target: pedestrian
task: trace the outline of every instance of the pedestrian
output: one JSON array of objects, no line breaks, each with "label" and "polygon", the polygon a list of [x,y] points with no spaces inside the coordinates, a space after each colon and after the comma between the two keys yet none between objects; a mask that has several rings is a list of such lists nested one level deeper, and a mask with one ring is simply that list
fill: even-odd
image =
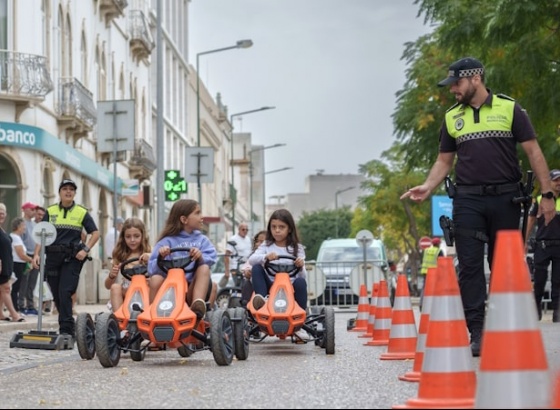
[{"label": "pedestrian", "polygon": [[[38,312],[34,305],[34,298],[33,294],[37,281],[39,270],[34,268],[31,263],[28,270],[26,270],[21,278],[21,282],[19,292],[19,297],[17,303],[17,309],[26,315],[37,315]],[[23,217],[25,221],[26,227],[22,237],[28,257],[32,258],[36,243],[33,237],[33,230],[36,224],[35,219],[38,206],[31,202],[27,202],[22,205]]]},{"label": "pedestrian", "polygon": [[7,209],[4,203],[0,203],[0,298],[1,304],[7,309],[10,314],[10,318],[4,316],[3,309],[0,309],[0,320],[5,321],[11,321],[22,322],[26,320],[16,311],[12,301],[10,281],[14,266],[12,247],[12,240],[10,235],[4,230],[3,226],[7,217]]},{"label": "pedestrian", "polygon": [[423,251],[422,262],[420,273],[423,281],[421,291],[419,308],[422,310],[423,301],[424,289],[426,282],[426,277],[428,270],[431,266],[432,268],[437,267],[437,258],[444,255],[443,251],[440,247],[441,242],[440,238],[434,237],[431,241],[431,245]]},{"label": "pedestrian", "polygon": [[[99,241],[99,232],[97,226],[86,207],[78,204],[74,201],[77,189],[76,183],[69,179],[63,179],[59,186],[60,202],[48,206],[42,220],[52,223],[56,229],[56,238],[53,243],[45,248],[46,259],[44,270],[58,313],[58,319],[60,334],[68,335],[75,339],[75,321],[72,315],[72,294],[76,293],[83,264],[87,260],[90,249]],[[35,268],[39,268],[41,244],[35,246],[33,264]],[[87,243],[82,243],[81,238],[83,228],[89,235]]]},{"label": "pedestrian", "polygon": [[122,263],[127,260],[139,257],[139,261],[132,265],[142,264],[147,265],[150,256],[151,248],[146,231],[145,225],[142,220],[136,217],[132,217],[121,223],[121,230],[115,247],[112,253],[112,267],[105,280],[105,287],[110,290],[110,297],[111,309],[113,312],[120,308],[124,300],[127,291],[130,285],[130,280],[123,277],[118,279]]},{"label": "pedestrian", "polygon": [[[109,229],[104,238],[104,254],[107,259],[111,258],[115,246],[115,242],[119,235],[123,227],[124,219],[120,217],[116,217],[114,222],[114,226]],[[111,266],[113,264],[107,263]]]},{"label": "pedestrian", "polygon": [[409,190],[400,197],[419,202],[427,199],[451,171],[456,156],[455,183],[447,193],[453,198],[453,215],[456,249],[459,265],[459,283],[466,321],[471,337],[471,348],[473,356],[479,356],[484,322],[487,293],[483,259],[485,242],[488,241],[488,261],[491,267],[497,231],[508,229],[519,229],[521,210],[519,203],[513,203],[512,199],[523,195],[520,182],[522,177],[516,146],[520,144],[527,156],[545,197],[540,204],[540,213],[544,215],[544,223],[548,224],[555,214],[553,197],[548,197],[551,187],[548,166],[537,141],[536,134],[525,110],[511,98],[505,95],[493,93],[485,84],[485,69],[481,62],[471,57],[465,57],[451,64],[447,76],[437,86],[449,86],[456,99],[456,104],[447,110],[440,132],[439,154],[424,183]]},{"label": "pedestrian", "polygon": [[10,234],[12,242],[13,272],[17,280],[12,285],[11,291],[12,303],[15,309],[23,313],[18,307],[19,294],[21,289],[21,285],[22,279],[32,263],[33,258],[27,254],[27,250],[23,241],[23,235],[26,229],[26,224],[24,218],[20,217],[17,217],[12,220],[11,227],[12,229]]},{"label": "pedestrian", "polygon": [[[303,246],[300,241],[296,226],[292,215],[287,209],[279,209],[274,211],[270,217],[267,227],[266,239],[249,258],[248,260],[252,267],[252,281],[255,294],[252,301],[254,309],[259,310],[265,303],[265,298],[268,294],[275,278],[265,271],[264,266],[267,261],[276,261],[282,256],[290,255],[296,257],[294,263],[296,267],[301,268],[300,272],[294,277],[290,278],[294,289],[294,297],[299,306],[306,311],[307,307],[307,290],[305,260],[305,251]],[[305,330],[297,334],[300,338],[305,339],[307,336]]]},{"label": "pedestrian", "polygon": [[[173,204],[164,227],[154,247],[148,263],[148,269],[150,276],[150,303],[152,302],[158,290],[163,283],[167,275],[157,264],[158,256],[165,257],[170,254],[170,249],[180,247],[189,247],[191,260],[199,262],[195,272],[186,272],[185,276],[188,286],[186,301],[199,320],[203,318],[206,312],[206,301],[213,307],[216,297],[217,286],[211,279],[210,267],[216,262],[217,254],[214,246],[208,238],[201,232],[203,221],[200,207],[197,201],[186,199],[180,199]],[[180,256],[182,252],[178,252],[176,256]]]},{"label": "pedestrian", "polygon": [[[248,234],[248,224],[243,222],[238,225],[238,232],[229,239],[226,248],[224,260],[225,272],[219,283],[219,287],[226,287],[229,280],[231,270],[235,270],[238,271],[241,266],[246,262],[248,257],[252,250],[252,241]],[[230,263],[232,255],[236,255],[233,265]],[[235,246],[231,245],[230,242],[235,242]]]},{"label": "pedestrian", "polygon": [[540,321],[542,317],[542,301],[548,276],[549,267],[552,263],[551,278],[550,276],[551,284],[551,309],[553,313],[552,322],[560,322],[559,301],[560,303],[560,216],[557,215],[560,211],[560,203],[557,198],[560,194],[560,169],[555,169],[550,172],[550,179],[552,183],[552,190],[554,197],[556,214],[549,224],[545,225],[543,216],[538,213],[539,205],[543,199],[542,195],[538,196],[529,211],[529,215],[527,223],[527,228],[525,237],[527,242],[530,235],[536,222],[537,226],[533,259],[534,294],[537,307],[538,317]]},{"label": "pedestrian", "polygon": [[[250,299],[254,290],[253,287],[251,278],[252,274],[252,267],[247,259],[244,265],[240,268],[244,276],[245,280],[243,281],[242,290],[241,304],[244,308]],[[266,239],[267,230],[261,230],[253,237],[252,253],[254,253],[258,248]]]}]

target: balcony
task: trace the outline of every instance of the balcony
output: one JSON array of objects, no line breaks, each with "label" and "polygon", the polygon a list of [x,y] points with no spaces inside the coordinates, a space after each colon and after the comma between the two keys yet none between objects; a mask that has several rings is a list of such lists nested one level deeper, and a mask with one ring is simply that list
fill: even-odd
[{"label": "balcony", "polygon": [[104,18],[107,26],[111,21],[117,17],[120,17],[124,15],[123,13],[124,9],[128,6],[127,0],[100,0],[100,4],[99,6],[101,14]]},{"label": "balcony", "polygon": [[53,84],[48,69],[47,59],[42,56],[9,51],[7,50],[0,50],[0,100],[7,100],[16,101],[18,106],[16,117],[17,122],[22,111],[35,103],[43,101],[45,97],[53,88]]},{"label": "balcony", "polygon": [[147,18],[141,10],[131,10],[129,14],[129,22],[130,44],[132,54],[135,60],[140,61],[146,59],[151,53],[155,46],[150,30]]},{"label": "balcony", "polygon": [[156,160],[152,146],[146,141],[142,139],[137,139],[135,143],[135,149],[128,163],[130,168],[130,177],[142,181],[150,178],[157,166]]},{"label": "balcony", "polygon": [[68,128],[72,128],[79,132],[87,132],[92,130],[97,121],[97,111],[93,99],[93,94],[75,78],[59,78],[58,97],[56,109],[59,124],[65,125]]}]

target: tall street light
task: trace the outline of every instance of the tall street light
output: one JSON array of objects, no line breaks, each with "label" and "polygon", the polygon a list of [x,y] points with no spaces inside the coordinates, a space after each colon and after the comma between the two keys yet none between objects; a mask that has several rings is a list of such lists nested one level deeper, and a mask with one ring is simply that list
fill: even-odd
[{"label": "tall street light", "polygon": [[[201,140],[200,127],[200,85],[199,62],[200,56],[208,54],[220,52],[229,50],[233,49],[244,48],[250,48],[253,44],[252,40],[240,40],[233,46],[225,47],[202,52],[196,54],[196,70],[197,80],[196,84],[197,104],[197,147],[200,147]],[[198,175],[197,179],[198,201],[200,206],[202,207],[201,198],[201,190],[200,175]]]},{"label": "tall street light", "polygon": [[230,163],[231,181],[231,185],[232,211],[232,232],[235,233],[235,211],[237,200],[235,191],[234,176],[234,146],[233,133],[234,127],[233,118],[235,117],[262,111],[274,109],[277,107],[273,106],[263,106],[262,108],[241,112],[232,114],[230,117],[231,132],[230,139]]},{"label": "tall street light", "polygon": [[338,225],[338,211],[337,213],[338,205],[338,195],[342,193],[356,188],[353,186],[349,187],[339,190],[338,189],[335,193],[335,238],[338,238],[338,232],[339,234]]},{"label": "tall street light", "polygon": [[252,154],[255,152],[263,151],[263,150],[275,148],[285,146],[285,143],[278,143],[273,145],[260,147],[253,149],[248,152],[249,156],[249,161],[250,193],[250,212],[251,232],[254,236],[254,226],[253,203],[253,167]]}]

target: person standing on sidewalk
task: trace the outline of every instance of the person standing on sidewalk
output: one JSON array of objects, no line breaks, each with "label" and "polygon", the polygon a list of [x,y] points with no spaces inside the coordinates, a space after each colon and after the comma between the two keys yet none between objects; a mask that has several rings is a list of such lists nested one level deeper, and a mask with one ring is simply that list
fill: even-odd
[{"label": "person standing on sidewalk", "polygon": [[[252,243],[251,239],[248,235],[248,223],[243,222],[238,225],[238,233],[232,236],[227,242],[233,241],[237,244],[235,246],[227,244],[224,260],[225,272],[219,283],[219,288],[227,286],[232,269],[239,270],[240,268],[247,260],[252,251]],[[233,262],[233,267],[231,264],[233,255],[237,255]]]},{"label": "person standing on sidewalk", "polygon": [[[18,301],[18,310],[26,315],[37,315],[38,313],[34,306],[34,301],[33,294],[37,281],[39,270],[34,268],[30,264],[28,269],[21,278],[21,282],[19,290]],[[36,224],[35,221],[36,211],[38,206],[31,202],[27,202],[22,205],[23,218],[25,222],[26,228],[22,237],[28,257],[32,258],[36,243],[33,237],[33,230]]]},{"label": "person standing on sidewalk", "polygon": [[550,172],[550,179],[552,183],[552,191],[556,209],[556,215],[548,225],[545,225],[543,215],[538,213],[539,207],[544,195],[539,195],[529,210],[529,217],[527,223],[527,228],[525,237],[526,243],[535,224],[537,222],[536,240],[533,258],[534,264],[534,294],[537,307],[539,321],[542,317],[542,301],[545,290],[545,286],[548,279],[548,267],[552,263],[551,280],[551,309],[553,313],[552,322],[560,322],[560,313],[558,310],[560,306],[560,232],[560,201],[557,200],[560,193],[560,169],[555,169]]},{"label": "person standing on sidewalk", "polygon": [[[72,315],[72,297],[78,286],[81,270],[90,250],[97,242],[100,236],[97,226],[88,211],[84,206],[76,204],[74,200],[76,194],[77,186],[73,180],[63,179],[59,186],[60,202],[50,205],[47,209],[43,219],[49,222],[55,226],[57,234],[55,241],[45,248],[46,260],[44,270],[57,308],[59,313],[58,318],[60,333],[75,337],[75,321]],[[39,268],[40,258],[40,243],[35,248],[33,263],[35,268]],[[89,235],[87,245],[81,242],[83,227]]]},{"label": "person standing on sidewalk", "polygon": [[519,229],[521,205],[511,200],[524,195],[521,189],[522,172],[519,163],[517,144],[521,145],[539,182],[541,190],[545,195],[540,204],[540,213],[544,215],[544,223],[548,224],[555,215],[555,206],[553,198],[548,196],[551,189],[548,166],[537,140],[536,133],[526,112],[514,99],[501,94],[495,94],[485,86],[485,68],[478,59],[467,57],[450,64],[447,77],[438,86],[449,86],[456,99],[456,104],[447,110],[440,131],[439,154],[424,183],[410,189],[401,196],[401,200],[407,198],[419,202],[426,200],[449,174],[457,158],[455,169],[456,186],[448,192],[453,199],[453,217],[459,266],[459,283],[466,321],[471,337],[471,350],[474,357],[479,356],[484,325],[487,291],[484,270],[484,255],[485,239],[488,240],[488,261],[491,267],[497,231],[508,229]]},{"label": "person standing on sidewalk", "polygon": [[441,241],[440,238],[434,237],[431,242],[431,246],[427,248],[423,251],[422,263],[420,273],[423,280],[422,288],[420,296],[419,309],[422,310],[424,290],[426,282],[426,276],[429,268],[437,267],[437,258],[444,255],[443,251],[440,248]]}]

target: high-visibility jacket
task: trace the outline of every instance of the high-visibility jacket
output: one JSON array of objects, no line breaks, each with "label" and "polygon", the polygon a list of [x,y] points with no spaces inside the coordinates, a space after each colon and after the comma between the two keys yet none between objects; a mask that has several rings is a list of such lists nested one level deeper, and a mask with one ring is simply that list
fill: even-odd
[{"label": "high-visibility jacket", "polygon": [[421,268],[421,274],[426,276],[429,267],[437,267],[437,259],[440,252],[441,251],[439,247],[433,245],[428,248],[424,250],[423,258]]}]

